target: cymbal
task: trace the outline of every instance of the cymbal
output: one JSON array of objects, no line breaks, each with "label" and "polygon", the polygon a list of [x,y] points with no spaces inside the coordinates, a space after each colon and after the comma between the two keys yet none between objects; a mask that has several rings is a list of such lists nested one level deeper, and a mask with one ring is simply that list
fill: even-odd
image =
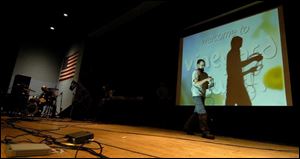
[{"label": "cymbal", "polygon": [[36,92],[36,91],[29,88],[27,89],[28,88],[24,88],[24,90],[29,91]]},{"label": "cymbal", "polygon": [[54,88],[48,88],[48,90],[58,90],[60,89]]}]

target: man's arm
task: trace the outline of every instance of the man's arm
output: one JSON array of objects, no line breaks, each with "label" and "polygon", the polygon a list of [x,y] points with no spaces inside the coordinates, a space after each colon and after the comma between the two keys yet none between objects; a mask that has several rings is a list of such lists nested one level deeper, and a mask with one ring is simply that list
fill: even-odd
[{"label": "man's arm", "polygon": [[261,54],[255,53],[251,55],[252,57],[246,60],[242,61],[241,62],[242,67],[244,67],[254,61],[260,61],[264,58],[263,57]]},{"label": "man's arm", "polygon": [[209,77],[200,81],[196,81],[196,79],[193,80],[193,84],[199,87],[202,86],[205,82],[209,82],[211,78],[212,77]]},{"label": "man's arm", "polygon": [[248,74],[248,73],[252,73],[256,71],[257,71],[258,66],[255,66],[242,73],[244,76]]},{"label": "man's arm", "polygon": [[209,82],[211,79],[211,77],[209,77],[205,79],[199,81],[198,76],[198,72],[196,71],[194,71],[192,77],[192,81],[193,85],[198,86],[196,87],[201,87],[205,82]]},{"label": "man's arm", "polygon": [[254,58],[249,58],[249,59],[242,61],[241,62],[242,67],[244,67],[251,63],[251,62],[255,61]]}]

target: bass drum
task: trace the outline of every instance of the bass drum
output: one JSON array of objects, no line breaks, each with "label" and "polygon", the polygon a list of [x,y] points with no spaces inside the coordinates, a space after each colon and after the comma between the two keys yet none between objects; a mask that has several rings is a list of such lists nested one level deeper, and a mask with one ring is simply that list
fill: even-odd
[{"label": "bass drum", "polygon": [[38,107],[36,103],[29,103],[26,108],[26,112],[27,116],[35,116],[39,111]]}]

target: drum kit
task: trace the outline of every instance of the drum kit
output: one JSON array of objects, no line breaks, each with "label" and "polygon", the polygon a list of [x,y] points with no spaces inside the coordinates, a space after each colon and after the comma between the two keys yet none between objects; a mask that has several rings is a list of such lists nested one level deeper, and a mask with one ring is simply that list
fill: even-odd
[{"label": "drum kit", "polygon": [[[26,111],[25,111],[27,116],[40,116],[43,114],[41,114],[43,107],[44,105],[45,107],[46,102],[49,103],[50,103],[50,107],[56,104],[56,99],[58,95],[58,89],[56,88],[48,88],[48,91],[51,92],[51,96],[47,98],[44,97],[34,96],[33,95],[28,97],[28,99],[26,107]],[[29,92],[36,92],[36,91],[29,88],[27,89],[23,89],[28,92],[29,95]],[[52,114],[52,112],[47,112],[49,113],[48,115]],[[52,111],[56,111],[54,110],[52,109]]]}]

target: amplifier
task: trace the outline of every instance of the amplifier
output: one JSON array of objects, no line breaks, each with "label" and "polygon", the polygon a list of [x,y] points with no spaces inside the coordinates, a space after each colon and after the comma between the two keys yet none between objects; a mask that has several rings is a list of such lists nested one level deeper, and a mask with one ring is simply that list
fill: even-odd
[{"label": "amplifier", "polygon": [[80,132],[70,133],[72,134],[68,134],[64,137],[68,138],[68,142],[76,144],[80,144],[89,142],[89,139],[93,139],[94,138],[94,134],[90,132],[84,131],[78,131]]}]

